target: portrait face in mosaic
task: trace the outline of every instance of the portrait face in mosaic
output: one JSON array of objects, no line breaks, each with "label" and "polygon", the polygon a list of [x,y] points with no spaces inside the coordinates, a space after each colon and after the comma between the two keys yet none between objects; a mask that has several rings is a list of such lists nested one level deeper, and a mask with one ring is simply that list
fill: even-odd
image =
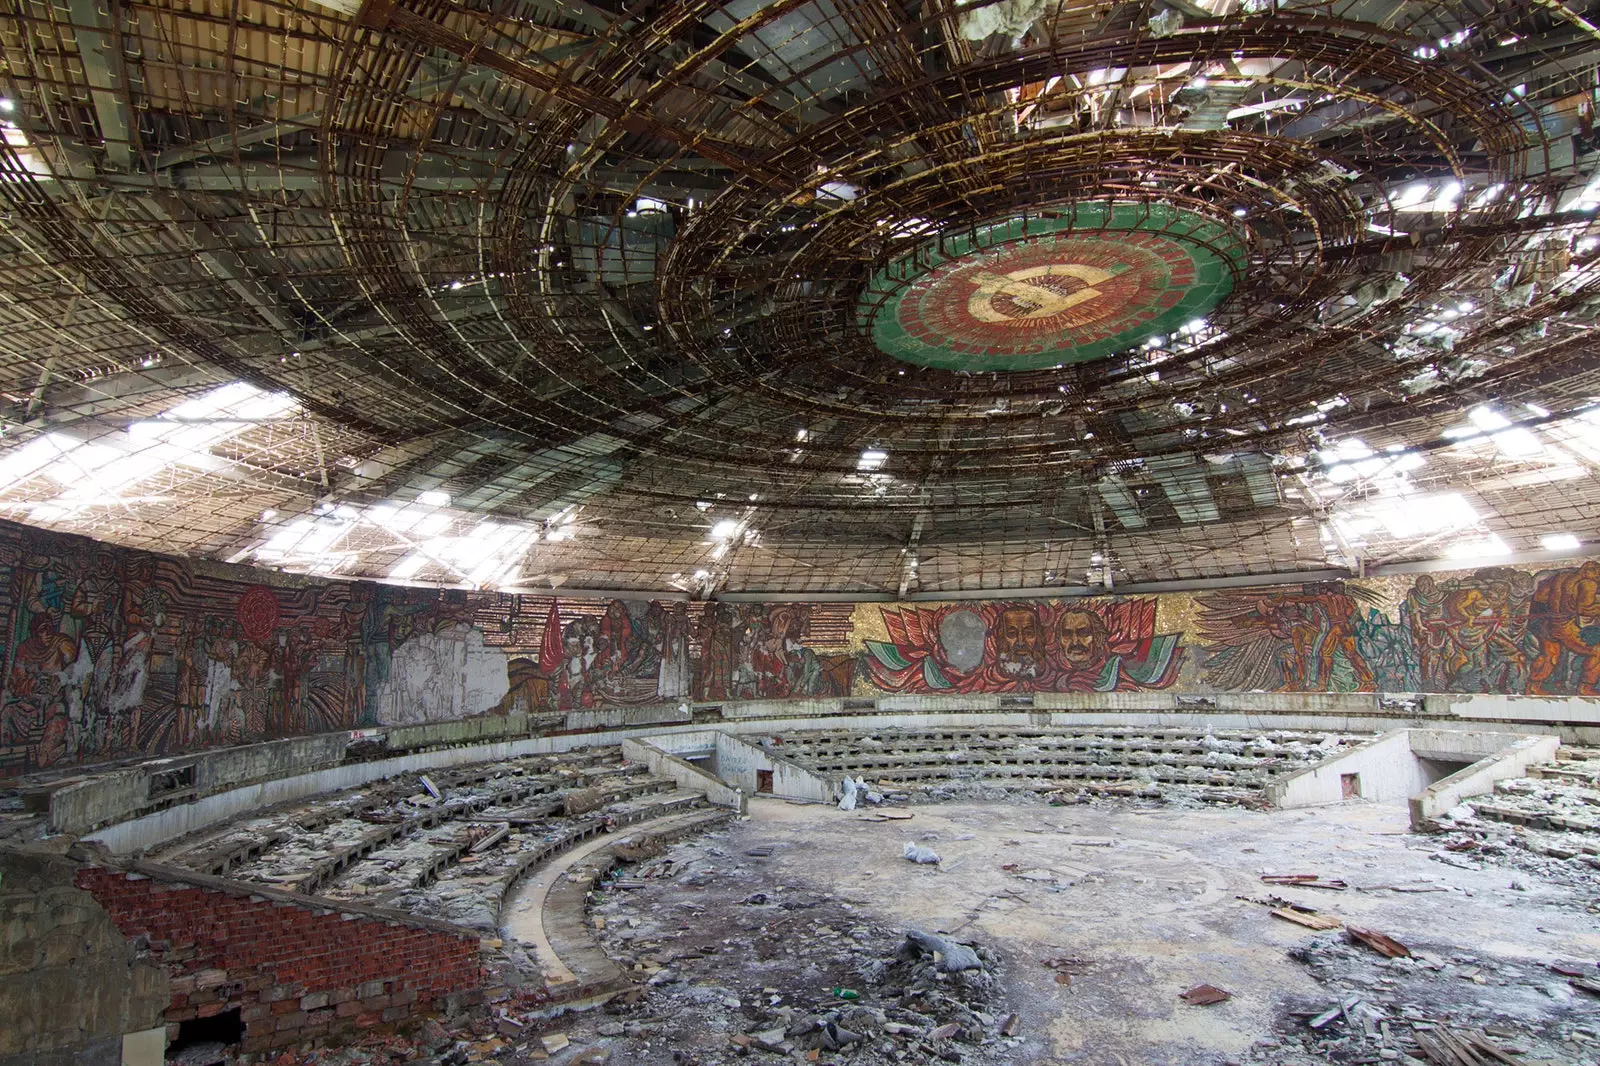
[{"label": "portrait face in mosaic", "polygon": [[1004,671],[1011,673],[1033,672],[1043,660],[1043,630],[1037,613],[1033,609],[1012,607],[1001,612],[997,629],[996,642],[999,664]]},{"label": "portrait face in mosaic", "polygon": [[1095,612],[1081,609],[1069,609],[1060,616],[1057,625],[1057,641],[1061,659],[1069,668],[1077,670],[1092,670],[1103,666],[1109,655],[1107,630],[1103,620]]}]

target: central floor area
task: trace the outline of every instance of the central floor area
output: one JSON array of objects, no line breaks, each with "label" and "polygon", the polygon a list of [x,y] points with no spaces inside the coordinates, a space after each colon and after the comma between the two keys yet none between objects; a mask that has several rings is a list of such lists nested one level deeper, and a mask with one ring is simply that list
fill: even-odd
[{"label": "central floor area", "polygon": [[[1541,869],[1539,857],[1493,858],[1448,849],[1449,836],[1412,834],[1404,805],[1356,803],[1305,811],[1265,811],[1107,799],[1063,807],[1025,798],[856,811],[756,798],[748,818],[682,843],[603,882],[589,917],[611,959],[646,980],[642,998],[556,1022],[571,1044],[551,1060],[714,1064],[756,1054],[766,1061],[1052,1063],[1098,1065],[1420,1061],[1416,1034],[1474,1031],[1522,1064],[1600,1062],[1600,1001],[1567,980],[1600,978],[1596,894],[1589,878]],[[971,945],[987,962],[977,974],[909,976],[899,948],[908,929]],[[1352,940],[1338,927],[1321,932],[1271,914],[1286,903],[1394,938],[1413,954],[1392,959]],[[965,1025],[963,1033],[929,1041],[926,1029],[894,1020],[908,1009],[914,1017]],[[1344,889],[1265,884],[1263,876],[1315,875]],[[1201,984],[1223,989],[1229,999],[1193,1006],[1179,996]],[[938,863],[915,863],[905,857],[908,844],[934,851]],[[1336,1017],[1313,1028],[1309,1022],[1331,1008]]]}]

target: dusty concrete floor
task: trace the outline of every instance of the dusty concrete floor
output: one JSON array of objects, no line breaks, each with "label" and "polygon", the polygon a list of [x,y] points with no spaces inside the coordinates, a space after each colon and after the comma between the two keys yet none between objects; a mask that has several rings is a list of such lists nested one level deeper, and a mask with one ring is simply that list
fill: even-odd
[{"label": "dusty concrete floor", "polygon": [[[1527,1062],[1600,1064],[1600,1000],[1572,993],[1548,963],[1600,960],[1595,899],[1581,891],[1506,868],[1465,869],[1438,861],[1441,839],[1411,835],[1403,806],[1356,804],[1298,812],[1147,807],[1121,801],[1055,808],[1036,802],[952,803],[914,807],[911,820],[878,822],[830,808],[757,799],[747,821],[672,849],[684,862],[675,878],[612,896],[608,938],[632,915],[640,938],[722,937],[721,955],[698,969],[686,961],[681,985],[721,983],[706,1000],[714,1008],[741,984],[741,943],[755,950],[758,915],[728,904],[757,891],[843,909],[842,921],[891,929],[945,930],[990,945],[1002,956],[1007,1009],[1020,1013],[1025,1040],[987,1049],[989,1061],[1113,1066],[1307,1061],[1292,1041],[1305,1023],[1291,1011],[1320,1012],[1347,992],[1373,988],[1424,1017],[1498,1026],[1523,1038]],[[1266,906],[1236,898],[1274,895],[1328,910],[1352,923],[1383,930],[1421,953],[1428,965],[1398,964],[1270,916]],[[611,1062],[673,1062],[665,1049],[684,1040],[609,1041],[589,1032],[604,1017],[566,1019],[584,1046],[613,1044]],[[1347,881],[1351,890],[1336,892],[1262,885],[1264,873],[1314,873]],[[1316,977],[1291,951],[1311,943],[1351,957]],[[763,1027],[761,1015],[743,1017],[702,1017],[713,1045],[728,1033]],[[1225,988],[1234,998],[1216,1006],[1188,1007],[1178,993],[1203,982]],[[826,988],[781,987],[781,997],[804,1011],[827,1001]],[[933,847],[944,861],[938,867],[913,865],[901,856],[907,841]],[[797,977],[807,950],[802,922],[784,935]],[[768,959],[748,980],[770,989],[787,984]],[[1063,955],[1078,960],[1066,985],[1041,960]],[[812,966],[811,985],[847,978]],[[634,1014],[650,1017],[654,988]],[[746,854],[772,844],[769,858]]]}]

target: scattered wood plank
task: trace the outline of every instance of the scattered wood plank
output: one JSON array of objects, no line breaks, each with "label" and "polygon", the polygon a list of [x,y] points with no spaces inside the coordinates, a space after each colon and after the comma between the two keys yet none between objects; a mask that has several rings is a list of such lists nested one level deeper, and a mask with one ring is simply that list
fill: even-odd
[{"label": "scattered wood plank", "polygon": [[1569,979],[1569,984],[1578,989],[1600,998],[1600,981],[1592,980],[1583,978],[1573,977]]},{"label": "scattered wood plank", "polygon": [[1429,1062],[1445,1066],[1493,1066],[1497,1063],[1507,1066],[1518,1066],[1518,1060],[1510,1056],[1483,1033],[1465,1030],[1452,1030],[1444,1026],[1437,1026],[1430,1033],[1416,1032],[1413,1037]]},{"label": "scattered wood plank", "polygon": [[1348,1019],[1348,1012],[1360,1004],[1360,997],[1352,996],[1332,1007],[1310,1018],[1307,1023],[1310,1028],[1320,1029],[1342,1016]]},{"label": "scattered wood plank", "polygon": [[1344,924],[1341,919],[1314,911],[1305,911],[1286,907],[1274,908],[1270,913],[1275,917],[1315,930],[1325,930],[1338,928]]},{"label": "scattered wood plank", "polygon": [[420,782],[426,791],[436,800],[442,800],[443,796],[440,790],[428,775],[425,774],[420,776]]},{"label": "scattered wood plank", "polygon": [[1350,938],[1390,958],[1410,957],[1412,953],[1406,946],[1383,933],[1354,926],[1347,926],[1346,931]]},{"label": "scattered wood plank", "polygon": [[1293,874],[1289,875],[1264,875],[1259,879],[1264,883],[1274,885],[1314,888],[1342,891],[1348,888],[1347,882],[1336,879],[1324,879],[1315,874]]},{"label": "scattered wood plank", "polygon": [[498,844],[509,835],[511,828],[508,824],[501,824],[498,828],[492,831],[471,846],[470,852],[475,854],[484,852]]},{"label": "scattered wood plank", "polygon": [[1231,994],[1217,987],[1207,984],[1203,984],[1194,987],[1180,994],[1180,998],[1191,1005],[1204,1006],[1223,1002],[1231,998]]}]

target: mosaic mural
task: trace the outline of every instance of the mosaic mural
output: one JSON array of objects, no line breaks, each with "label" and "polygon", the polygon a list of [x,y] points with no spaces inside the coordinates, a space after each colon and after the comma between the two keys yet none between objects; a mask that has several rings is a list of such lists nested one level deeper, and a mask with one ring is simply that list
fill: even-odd
[{"label": "mosaic mural", "polygon": [[1058,602],[1009,602],[886,609],[881,612],[889,640],[865,640],[864,663],[869,684],[886,692],[932,693],[1109,691],[1167,687],[1175,681],[1182,652],[1177,634],[1156,632],[1157,602],[1151,598],[1110,603]]},{"label": "mosaic mural", "polygon": [[327,581],[154,556],[0,522],[0,776],[141,754],[159,754],[369,725],[683,701],[766,700],[851,695],[1138,691],[1441,692],[1600,696],[1600,561],[1534,571],[1494,566],[1459,572],[1148,597],[918,604],[691,603],[539,597]]}]

